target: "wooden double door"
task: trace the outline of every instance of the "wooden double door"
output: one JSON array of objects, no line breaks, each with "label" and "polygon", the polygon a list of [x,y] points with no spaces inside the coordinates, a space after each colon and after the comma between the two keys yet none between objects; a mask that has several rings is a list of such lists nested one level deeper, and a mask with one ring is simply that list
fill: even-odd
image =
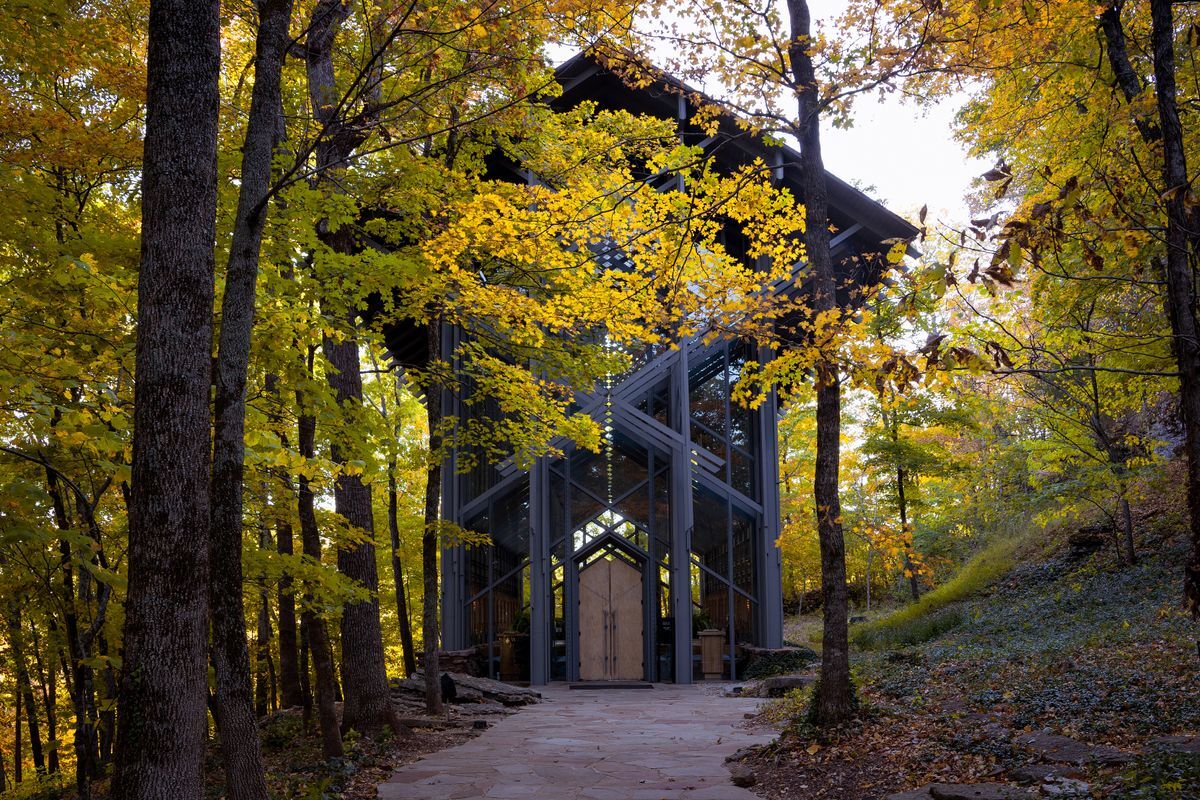
[{"label": "wooden double door", "polygon": [[641,571],[622,558],[609,554],[592,561],[581,569],[579,576],[579,619],[580,655],[579,674],[581,680],[642,680],[644,676],[644,646],[643,587]]}]

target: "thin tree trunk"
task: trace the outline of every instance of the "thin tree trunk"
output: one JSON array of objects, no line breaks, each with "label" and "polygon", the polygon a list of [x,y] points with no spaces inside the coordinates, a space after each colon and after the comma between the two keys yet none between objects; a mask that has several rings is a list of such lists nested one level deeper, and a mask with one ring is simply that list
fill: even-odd
[{"label": "thin tree trunk", "polygon": [[210,405],[217,149],[220,60],[220,6],[216,0],[151,0],[142,187],[141,266],[139,273],[132,472],[121,711],[111,800],[199,800],[203,795],[203,763],[206,732],[208,547],[203,533],[209,529]]},{"label": "thin tree trunk", "polygon": [[401,561],[398,515],[398,496],[395,472],[397,463],[393,459],[388,466],[388,513],[392,568],[395,592],[395,598],[402,648],[405,676],[411,676],[416,672],[415,655],[411,623],[409,616],[403,569]]},{"label": "thin tree trunk", "polygon": [[[816,462],[814,477],[814,491],[822,569],[823,615],[823,644],[819,687],[814,698],[814,718],[823,725],[840,723],[854,714],[855,700],[849,668],[848,635],[848,593],[846,583],[845,548],[838,483],[840,447],[840,379],[834,353],[824,352],[818,358],[815,374],[817,407]],[[797,132],[801,147],[801,192],[807,218],[804,240],[814,288],[813,307],[817,316],[833,313],[837,306],[835,277],[829,243],[827,187],[821,149],[819,91],[811,54],[811,19],[807,0],[787,0],[793,42],[788,49],[797,92]]]},{"label": "thin tree trunk", "polygon": [[439,601],[438,560],[440,553],[440,538],[439,534],[442,463],[442,445],[440,433],[443,416],[443,387],[438,375],[438,366],[442,359],[441,344],[441,316],[435,313],[429,315],[427,360],[430,374],[425,390],[429,443],[429,459],[426,470],[426,486],[424,512],[424,528],[422,536],[424,673],[425,679],[426,708],[429,714],[438,715],[443,713],[438,649],[439,637]]},{"label": "thin tree trunk", "polygon": [[333,636],[327,640],[328,657],[332,666],[332,672],[333,680],[332,684],[335,702],[340,703],[344,703],[344,698],[341,687],[338,668],[338,661],[335,650]]},{"label": "thin tree trunk", "polygon": [[1136,565],[1138,560],[1135,543],[1133,519],[1131,507],[1127,497],[1123,496],[1120,501],[1120,509],[1122,518],[1124,555],[1126,563],[1131,566]]},{"label": "thin tree trunk", "polygon": [[[116,731],[116,714],[112,709],[99,712],[97,729],[98,735],[98,751],[97,774],[101,771],[100,767],[107,765],[111,760]],[[117,679],[112,666],[109,662],[105,667],[103,673],[105,697],[111,701],[115,701],[117,697]],[[110,655],[107,639],[99,636],[98,641],[99,654],[106,657]]]},{"label": "thin tree trunk", "polygon": [[[64,538],[60,543],[60,563],[63,573],[61,594],[65,612],[65,623],[69,669],[63,669],[75,718],[74,741],[76,789],[79,800],[90,800],[90,779],[99,773],[97,741],[95,726],[96,707],[95,703],[93,669],[87,662],[91,652],[84,653],[84,641],[80,634],[76,604],[76,594],[70,542]],[[62,531],[70,530],[71,524],[56,471],[46,468],[45,473],[57,527]]]},{"label": "thin tree trunk", "polygon": [[[314,603],[310,587],[305,587],[305,595],[302,607],[302,622],[312,658],[315,677],[315,701],[322,742],[322,754],[326,759],[343,756],[343,747],[335,705],[333,664],[329,654],[328,638],[324,619],[313,610]],[[302,471],[298,476],[297,502],[303,552],[315,565],[321,564],[321,544],[314,506],[314,498],[307,478]],[[313,459],[316,421],[314,417],[305,412],[303,397],[298,397],[300,412],[298,428],[298,450],[305,459]]]},{"label": "thin tree trunk", "polygon": [[1189,177],[1176,96],[1173,12],[1171,0],[1151,0],[1152,42],[1157,105],[1164,155],[1164,193],[1167,199],[1166,307],[1173,334],[1173,348],[1180,374],[1180,410],[1185,432],[1188,476],[1187,495],[1193,544],[1185,568],[1184,594],[1189,610],[1200,617],[1200,327],[1197,323],[1193,286],[1195,246],[1200,240],[1195,218],[1187,207]]},{"label": "thin tree trunk", "polygon": [[[297,624],[293,581],[287,566],[279,579],[277,596],[278,608],[278,634],[281,698],[281,707],[290,708],[305,705],[305,695],[301,680],[299,665],[299,650],[297,642]],[[294,551],[292,522],[282,515],[276,527],[277,551],[289,559]],[[288,477],[286,496],[290,497],[292,492],[291,481]],[[287,514],[286,508],[278,508],[281,515]]]},{"label": "thin tree trunk", "polygon": [[254,713],[260,720],[268,714],[269,694],[268,661],[269,657],[271,633],[269,617],[268,593],[264,582],[260,582],[259,599],[259,610],[257,616],[257,628],[255,642],[254,670],[255,674],[254,689]]},{"label": "thin tree trunk", "polygon": [[220,337],[215,371],[214,444],[211,482],[212,516],[209,541],[211,566],[210,597],[213,642],[212,657],[216,675],[215,695],[229,800],[268,800],[257,726],[253,711],[243,604],[242,540],[245,396],[256,296],[256,286],[271,174],[272,154],[279,131],[281,69],[288,48],[292,0],[258,0],[259,24],[256,40],[255,77],[242,156],[239,194],[222,301]]},{"label": "thin tree trunk", "polygon": [[17,785],[23,782],[22,728],[21,722],[22,702],[21,694],[18,687],[14,694],[14,781]]},{"label": "thin tree trunk", "polygon": [[301,704],[303,712],[302,716],[306,727],[310,724],[312,703],[312,691],[309,671],[310,667],[309,656],[308,629],[302,620],[299,626],[298,667],[302,699]]},{"label": "thin tree trunk", "polygon": [[[897,494],[904,546],[904,567],[908,578],[912,600],[917,601],[920,597],[920,586],[918,577],[912,557],[913,545],[912,531],[908,520],[906,490],[905,490],[906,472],[903,467],[897,467]],[[895,433],[892,441],[897,441],[898,437]]]},{"label": "thin tree trunk", "polygon": [[57,681],[52,668],[48,674],[41,654],[42,646],[34,622],[30,618],[29,627],[31,638],[31,649],[41,691],[46,720],[47,733],[46,738],[46,767],[48,774],[55,775],[60,772],[58,749],[57,716]]},{"label": "thin tree trunk", "polygon": [[[307,675],[302,676],[300,662],[304,660],[302,645],[298,644],[298,626],[296,612],[296,599],[292,565],[294,553],[294,534],[291,509],[295,507],[295,489],[290,472],[286,469],[278,469],[275,474],[279,485],[278,494],[272,496],[275,518],[277,552],[284,557],[284,565],[277,587],[281,704],[283,708],[305,707],[307,720]],[[278,411],[272,411],[271,420],[283,447],[288,448],[289,438]],[[277,375],[267,374],[265,382],[266,389],[276,403],[279,402]]]},{"label": "thin tree trunk", "polygon": [[24,702],[31,755],[33,759],[36,772],[40,775],[46,775],[46,765],[37,712],[37,705],[26,675],[26,683],[24,689]]},{"label": "thin tree trunk", "polygon": [[[911,597],[914,602],[920,599],[920,586],[912,556],[914,544],[911,529],[909,524],[906,489],[907,472],[901,464],[897,462],[896,467],[897,493],[897,504],[900,518],[904,549],[903,556],[903,564],[909,582]],[[896,459],[900,459],[899,438],[899,420],[897,415],[893,414],[890,419],[885,409],[885,398],[881,389],[879,396],[881,417],[890,434],[891,441],[895,446]]]},{"label": "thin tree trunk", "polygon": [[12,611],[7,619],[9,634],[9,643],[14,669],[18,698],[25,710],[29,737],[29,747],[37,774],[45,774],[46,767],[37,712],[37,706],[34,696],[26,658],[23,633],[21,629],[21,616],[19,608]]}]

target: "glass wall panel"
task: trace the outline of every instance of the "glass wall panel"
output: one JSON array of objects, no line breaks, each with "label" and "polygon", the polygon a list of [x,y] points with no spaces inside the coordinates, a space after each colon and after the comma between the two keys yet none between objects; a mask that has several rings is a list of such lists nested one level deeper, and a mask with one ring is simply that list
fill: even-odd
[{"label": "glass wall panel", "polygon": [[733,572],[734,585],[743,592],[752,597],[756,597],[756,562],[755,533],[756,523],[755,518],[734,507],[732,518]]},{"label": "glass wall panel", "polygon": [[724,578],[729,576],[729,539],[728,502],[715,497],[703,490],[693,491],[694,513],[692,543],[692,552],[702,565],[712,572]]},{"label": "glass wall panel", "polygon": [[468,644],[477,649],[484,662],[489,677],[512,681],[528,681],[530,672],[529,612],[530,606],[529,577],[529,501],[528,482],[523,482],[511,492],[491,501],[487,511],[467,521],[466,528],[489,535],[491,544],[465,548],[464,556],[466,564],[465,587],[467,634]]}]

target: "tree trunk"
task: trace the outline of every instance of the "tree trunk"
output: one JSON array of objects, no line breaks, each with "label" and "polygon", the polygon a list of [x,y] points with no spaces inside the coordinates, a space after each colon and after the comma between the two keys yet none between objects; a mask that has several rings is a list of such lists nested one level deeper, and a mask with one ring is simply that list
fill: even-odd
[{"label": "tree trunk", "polygon": [[[110,762],[115,741],[116,727],[116,714],[112,709],[99,712],[97,729],[98,737],[98,758],[96,774],[101,772],[101,767],[105,766]],[[117,681],[115,673],[110,662],[104,668],[103,674],[105,698],[115,701],[117,697]],[[106,657],[110,655],[107,640],[103,637],[98,637],[98,650],[101,655]]]},{"label": "tree trunk", "polygon": [[[1107,58],[1117,83],[1127,102],[1132,102],[1143,90],[1143,84],[1133,66],[1129,56],[1127,41],[1120,15],[1125,0],[1110,0],[1107,8],[1098,17],[1099,27],[1105,38]],[[1139,113],[1134,122],[1142,138],[1147,142],[1156,141],[1160,135],[1159,129],[1154,123]]]},{"label": "tree trunk", "polygon": [[23,633],[21,629],[21,615],[19,608],[13,610],[8,616],[9,643],[18,699],[25,709],[30,750],[36,772],[40,775],[45,774],[46,766],[40,733],[39,720],[26,658]]},{"label": "tree trunk", "polygon": [[[107,763],[107,749],[111,740],[104,742],[103,752],[97,741],[97,730],[101,717],[96,708],[95,670],[90,665],[91,646],[103,623],[110,588],[102,584],[96,616],[87,632],[80,631],[76,603],[77,599],[70,540],[62,539],[59,543],[60,563],[62,570],[62,605],[66,609],[65,618],[67,654],[71,661],[64,661],[62,671],[74,714],[74,755],[76,759],[76,791],[79,800],[91,800],[91,778],[101,776],[101,763]],[[72,529],[58,473],[47,466],[46,479],[56,525],[63,531]],[[91,560],[96,566],[108,566],[101,547],[101,537],[95,523],[95,514],[88,499],[76,496],[76,504],[80,521],[84,521],[96,548]],[[78,599],[86,608],[92,599],[90,574],[84,570],[79,577]],[[107,711],[108,723],[112,724],[113,711]],[[107,667],[108,677],[112,680],[112,667]],[[115,695],[115,686],[111,686],[110,697]]]},{"label": "tree trunk", "polygon": [[[259,610],[257,616],[257,628],[255,642],[254,670],[255,674],[254,689],[254,713],[260,719],[265,718],[269,711],[270,693],[269,664],[271,633],[269,613],[269,597],[265,580],[261,580],[259,588]],[[261,536],[260,541],[260,549],[265,549],[266,544]]]},{"label": "tree trunk", "polygon": [[46,766],[37,713],[37,706],[30,686],[28,682],[28,676],[26,676],[26,683],[23,690],[24,703],[26,715],[30,749],[37,775],[46,775]]},{"label": "tree trunk", "polygon": [[[338,570],[370,591],[370,600],[348,604],[343,608],[341,628],[343,689],[345,697],[342,724],[343,730],[354,729],[364,733],[386,724],[399,733],[402,728],[389,696],[378,601],[378,576],[373,539],[374,530],[370,488],[356,475],[340,474],[335,481],[335,508],[348,524],[366,536],[364,541],[338,550]],[[343,168],[362,136],[341,117],[333,59],[333,44],[350,9],[342,0],[319,0],[313,9],[306,42],[306,70],[313,117],[325,127],[325,134],[315,148],[316,167],[321,181],[330,182],[333,173]],[[322,346],[332,369],[326,371],[330,387],[336,391],[338,405],[347,410],[362,403],[362,389],[357,341],[353,338],[336,342],[327,337]],[[327,220],[318,221],[318,235],[335,252],[351,256],[357,247],[347,228],[331,231]],[[331,442],[331,457],[335,463],[344,463],[344,449],[337,441]],[[347,314],[350,331],[354,328],[354,311]]]},{"label": "tree trunk", "polygon": [[1165,266],[1166,308],[1173,332],[1173,348],[1180,374],[1180,410],[1185,432],[1188,476],[1187,494],[1193,544],[1185,568],[1184,598],[1192,614],[1200,617],[1200,327],[1197,323],[1193,292],[1195,246],[1200,238],[1195,219],[1187,207],[1188,170],[1176,97],[1176,73],[1174,47],[1173,9],[1170,0],[1151,0],[1153,58],[1159,123],[1164,152],[1163,187],[1167,202],[1166,262]]},{"label": "tree trunk", "polygon": [[414,647],[411,623],[409,616],[403,569],[401,561],[398,516],[398,496],[395,472],[397,463],[393,459],[388,466],[388,507],[392,568],[395,591],[395,599],[402,646],[405,677],[413,675],[416,670]]},{"label": "tree trunk", "polygon": [[[814,491],[822,569],[823,617],[823,645],[819,686],[813,701],[814,718],[821,725],[838,724],[854,714],[855,700],[849,668],[848,639],[848,593],[846,583],[845,549],[838,483],[840,448],[840,379],[835,354],[823,348],[816,365],[817,431]],[[817,316],[834,314],[837,308],[836,285],[829,242],[827,187],[822,157],[819,124],[819,93],[813,63],[809,52],[811,20],[807,0],[787,0],[792,36],[789,52],[797,93],[797,132],[801,147],[801,192],[807,218],[804,240],[814,288],[813,307]]]},{"label": "tree trunk", "polygon": [[869,542],[868,547],[866,563],[866,613],[870,614],[872,606],[872,586],[873,554],[873,549]]},{"label": "tree trunk", "polygon": [[422,542],[424,669],[427,712],[436,716],[443,713],[438,652],[439,632],[438,559],[440,555],[440,538],[439,533],[442,460],[440,431],[443,417],[443,387],[438,375],[438,365],[442,359],[441,346],[441,314],[430,314],[427,325],[428,335],[427,361],[431,373],[425,389],[429,442],[429,459],[426,471],[426,485]]},{"label": "tree trunk", "polygon": [[1126,563],[1131,566],[1136,565],[1138,561],[1134,536],[1133,516],[1128,498],[1123,496],[1120,503],[1123,527],[1124,553]]},{"label": "tree trunk", "polygon": [[[87,662],[91,652],[84,652],[84,641],[80,634],[76,602],[76,592],[70,542],[64,538],[60,543],[60,564],[63,572],[61,593],[65,614],[66,641],[70,664],[63,666],[75,718],[74,741],[76,789],[79,800],[90,800],[90,779],[99,774],[97,740],[95,726],[94,672]],[[47,485],[57,526],[61,531],[70,530],[71,523],[57,473],[53,469],[45,468]]]},{"label": "tree trunk", "polygon": [[124,653],[116,762],[111,800],[199,800],[203,795],[202,767],[206,734],[208,545],[203,533],[209,529],[210,405],[216,187],[216,157],[220,62],[220,8],[217,0],[151,0],[150,13],[142,193],[142,234],[135,361],[136,374]]},{"label": "tree trunk", "polygon": [[[901,523],[904,548],[904,566],[909,581],[911,596],[914,602],[920,599],[920,586],[912,556],[914,544],[911,530],[908,519],[905,483],[907,476],[906,471],[903,467],[897,466],[897,494],[898,506]],[[893,443],[898,444],[898,433],[893,427]]]},{"label": "tree trunk", "polygon": [[41,690],[43,705],[45,711],[47,732],[46,767],[48,775],[57,775],[60,771],[58,748],[57,715],[57,680],[52,668],[48,675],[42,656],[42,645],[32,618],[29,624],[32,640],[31,649]]},{"label": "tree trunk", "polygon": [[307,628],[302,621],[299,626],[298,661],[298,668],[302,699],[301,705],[303,712],[302,716],[306,727],[310,724],[311,717],[312,697],[309,670],[309,655],[308,632]]},{"label": "tree trunk", "polygon": [[[329,655],[329,646],[324,619],[313,610],[314,605],[311,589],[306,586],[302,612],[302,623],[312,658],[315,676],[315,701],[322,742],[322,755],[327,759],[343,756],[343,747],[335,708],[333,663]],[[321,544],[314,506],[314,497],[307,477],[301,472],[298,476],[298,517],[301,531],[303,553],[316,565],[321,564]],[[298,428],[298,446],[300,454],[307,459],[313,459],[316,419],[305,412],[303,398],[297,396],[300,413]]]},{"label": "tree trunk", "polygon": [[[280,576],[277,593],[278,615],[279,669],[281,693],[281,706],[285,708],[303,706],[305,701],[298,663],[299,653],[297,641],[297,626],[294,589],[289,565]],[[283,516],[276,526],[277,549],[280,554],[290,558],[294,550],[292,522]],[[291,495],[290,477],[287,481],[287,497]],[[286,508],[278,508],[281,514],[287,514]]]},{"label": "tree trunk", "polygon": [[14,782],[19,785],[23,780],[22,728],[21,723],[22,700],[19,688],[14,694]]},{"label": "tree trunk", "polygon": [[221,325],[215,373],[214,442],[211,489],[212,517],[209,542],[211,567],[210,596],[213,641],[212,658],[216,674],[215,695],[229,800],[268,800],[256,719],[253,713],[243,603],[242,540],[245,396],[256,296],[256,284],[271,175],[272,155],[279,129],[281,69],[288,48],[292,0],[258,0],[259,24],[256,40],[255,76],[241,165],[240,185],[221,310]]},{"label": "tree trunk", "polygon": [[[342,731],[355,730],[364,733],[384,724],[398,729],[398,721],[391,700],[386,671],[379,610],[377,565],[373,539],[374,529],[371,490],[359,476],[342,473],[335,480],[335,508],[355,533],[364,537],[362,541],[338,548],[338,566],[340,572],[366,588],[371,593],[368,600],[348,603],[343,607],[341,627],[342,658],[341,666],[344,701]],[[339,405],[348,410],[362,403],[362,389],[358,343],[354,338],[336,342],[326,338],[324,352],[331,367],[327,376],[329,384],[336,392]],[[344,464],[347,459],[343,446],[335,440],[331,445],[331,457],[336,464]]]}]

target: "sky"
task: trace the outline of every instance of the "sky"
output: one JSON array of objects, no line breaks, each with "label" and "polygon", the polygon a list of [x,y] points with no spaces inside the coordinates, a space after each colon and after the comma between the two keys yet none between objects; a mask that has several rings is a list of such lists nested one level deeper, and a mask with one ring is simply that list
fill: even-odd
[{"label": "sky", "polygon": [[944,102],[928,110],[890,98],[882,100],[873,96],[856,99],[853,113],[855,125],[849,129],[822,129],[822,151],[827,170],[861,188],[875,187],[867,192],[901,215],[912,216],[923,205],[928,205],[930,220],[952,222],[967,218],[966,204],[963,198],[973,180],[992,166],[981,160],[968,158],[963,145],[954,139],[952,126],[955,109],[953,102]]},{"label": "sky", "polygon": [[[822,152],[827,170],[861,188],[874,187],[870,194],[901,215],[913,216],[922,205],[928,205],[930,221],[962,221],[968,217],[963,196],[970,188],[972,179],[986,172],[992,165],[978,159],[968,159],[964,146],[953,137],[953,120],[961,99],[944,101],[931,108],[900,100],[895,94],[881,100],[876,93],[856,98],[853,109],[854,126],[849,129],[834,129],[826,125],[822,130]],[[810,7],[817,24],[833,20],[845,5],[839,0],[810,0]]]},{"label": "sky", "polygon": [[[900,215],[914,219],[922,205],[929,206],[928,222],[959,225],[970,217],[964,198],[974,180],[994,165],[968,157],[964,146],[953,137],[953,117],[966,98],[950,98],[932,106],[902,100],[896,93],[881,98],[877,92],[861,95],[853,102],[853,127],[841,130],[825,124],[822,128],[822,150],[827,170],[862,189]],[[808,0],[816,26],[831,24],[845,7],[842,0]],[[552,48],[552,57],[559,62],[574,54],[571,49]]]}]

